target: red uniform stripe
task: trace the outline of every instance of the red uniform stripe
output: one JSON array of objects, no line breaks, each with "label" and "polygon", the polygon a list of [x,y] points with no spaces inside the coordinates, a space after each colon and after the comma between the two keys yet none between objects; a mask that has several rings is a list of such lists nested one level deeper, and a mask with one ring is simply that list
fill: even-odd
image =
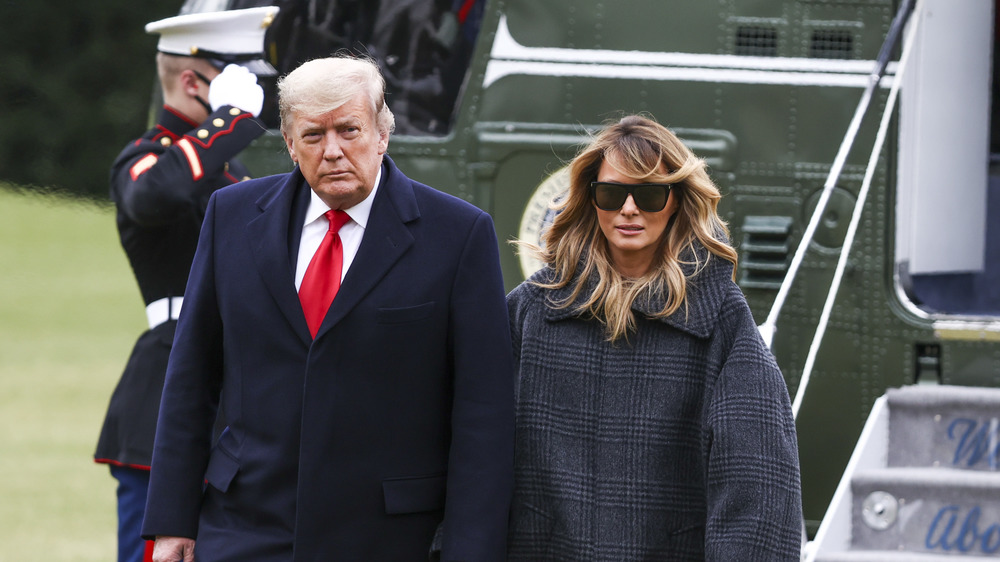
[{"label": "red uniform stripe", "polygon": [[188,138],[183,138],[175,144],[181,148],[186,157],[192,172],[192,177],[194,181],[200,180],[204,174],[198,153]]},{"label": "red uniform stripe", "polygon": [[152,167],[157,161],[159,157],[155,154],[151,153],[138,160],[130,169],[130,174],[132,181],[136,181],[138,177]]}]

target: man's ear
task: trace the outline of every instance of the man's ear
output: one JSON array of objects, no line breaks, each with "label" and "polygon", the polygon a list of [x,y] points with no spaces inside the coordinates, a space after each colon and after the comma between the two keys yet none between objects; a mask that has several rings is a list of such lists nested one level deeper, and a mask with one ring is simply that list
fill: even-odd
[{"label": "man's ear", "polygon": [[286,144],[287,149],[290,156],[293,162],[297,164],[297,160],[294,149],[294,143],[288,133],[283,130],[281,132]]},{"label": "man's ear", "polygon": [[380,155],[385,153],[387,150],[390,134],[387,130],[379,130],[378,152]]},{"label": "man's ear", "polygon": [[200,80],[195,72],[189,68],[181,72],[179,76],[179,82],[182,90],[187,94],[191,96],[195,96],[199,94]]}]

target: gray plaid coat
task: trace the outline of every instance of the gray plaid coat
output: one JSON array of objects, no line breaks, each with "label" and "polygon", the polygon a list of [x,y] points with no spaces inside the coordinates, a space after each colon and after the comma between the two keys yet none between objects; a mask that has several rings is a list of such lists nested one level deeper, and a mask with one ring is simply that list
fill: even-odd
[{"label": "gray plaid coat", "polygon": [[743,295],[731,278],[732,265],[716,257],[689,285],[687,317],[683,307],[669,318],[653,320],[644,315],[662,309],[662,297],[635,304],[639,327],[626,343],[608,344],[600,322],[578,316],[571,308],[555,309],[546,303],[569,296],[569,290],[545,291],[530,282],[552,277],[552,270],[544,269],[507,296],[517,366],[515,484],[508,544],[509,560],[624,561],[799,561],[802,515],[796,436],[786,385],[772,355],[761,339]]}]

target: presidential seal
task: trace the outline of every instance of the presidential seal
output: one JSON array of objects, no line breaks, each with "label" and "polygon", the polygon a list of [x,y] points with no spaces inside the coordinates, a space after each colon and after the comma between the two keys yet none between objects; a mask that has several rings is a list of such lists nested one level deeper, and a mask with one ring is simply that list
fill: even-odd
[{"label": "presidential seal", "polygon": [[[566,194],[569,186],[569,167],[563,167],[544,180],[529,199],[522,216],[518,233],[519,239],[543,247],[541,236],[544,230],[552,223],[557,212],[555,206],[559,199]],[[522,273],[525,278],[529,277],[544,265],[528,252],[520,252],[519,256]]]}]

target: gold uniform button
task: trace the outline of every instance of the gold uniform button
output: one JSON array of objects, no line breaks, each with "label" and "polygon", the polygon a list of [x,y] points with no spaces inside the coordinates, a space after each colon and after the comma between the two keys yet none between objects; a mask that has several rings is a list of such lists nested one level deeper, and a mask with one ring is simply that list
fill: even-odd
[{"label": "gold uniform button", "polygon": [[236,116],[243,112],[239,108],[233,107],[232,107],[229,112],[231,116]]},{"label": "gold uniform button", "polygon": [[252,179],[250,176],[244,176],[242,179],[242,181],[244,181]]},{"label": "gold uniform button", "polygon": [[213,120],[213,125],[218,128],[221,128],[225,123],[225,121],[221,118],[217,118]]},{"label": "gold uniform button", "polygon": [[207,138],[208,137],[210,133],[205,129],[200,129],[197,133],[198,138],[203,139]]},{"label": "gold uniform button", "polygon": [[168,137],[162,137],[160,140],[161,145],[167,147],[171,146],[172,142],[172,139]]}]

